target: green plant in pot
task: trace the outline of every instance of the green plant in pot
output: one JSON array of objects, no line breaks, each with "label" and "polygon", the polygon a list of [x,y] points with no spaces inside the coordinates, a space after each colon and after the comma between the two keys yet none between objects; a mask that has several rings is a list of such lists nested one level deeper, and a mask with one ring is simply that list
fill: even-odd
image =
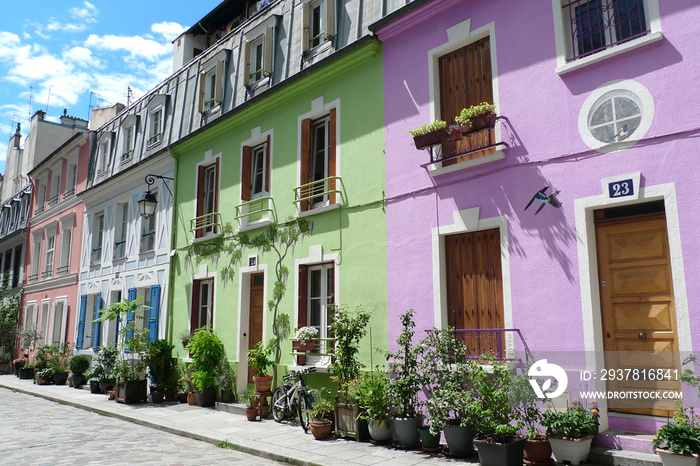
[{"label": "green plant in pot", "polygon": [[549,411],[545,413],[542,423],[546,430],[554,454],[558,462],[569,461],[573,464],[578,464],[585,461],[598,428],[597,408],[587,409],[574,399],[566,411]]},{"label": "green plant in pot", "polygon": [[[522,436],[526,439],[524,447],[524,457],[529,463],[540,464],[546,464],[552,462],[551,456],[552,452],[549,440],[541,429],[541,425],[544,418],[544,403],[529,386],[524,386],[522,392],[521,402],[518,408],[520,412],[519,417],[523,423]],[[529,373],[530,363],[523,369],[523,373]],[[529,385],[529,381],[526,380],[525,383]]]},{"label": "green plant in pot", "polygon": [[37,348],[34,359],[34,366],[36,374],[36,382],[41,385],[46,384],[53,383],[53,376],[56,372],[51,364],[53,356],[59,352],[58,347],[51,345],[42,345]]},{"label": "green plant in pot", "polygon": [[253,349],[248,350],[248,364],[254,371],[256,375],[252,377],[256,391],[261,393],[271,391],[273,376],[268,374],[268,368],[272,367],[275,362],[271,359],[274,346],[272,339],[266,346],[262,341],[256,343]]},{"label": "green plant in pot", "polygon": [[68,344],[64,344],[62,348],[50,357],[49,365],[53,371],[53,380],[56,385],[65,385],[67,381],[69,368],[70,354],[73,352]]},{"label": "green plant in pot", "polygon": [[219,378],[218,382],[220,390],[220,401],[224,403],[230,403],[234,402],[234,389],[236,382],[236,377],[232,365],[225,356],[221,362],[221,366],[219,370]]},{"label": "green plant in pot", "polygon": [[[177,360],[171,356],[175,345],[163,339],[158,339],[149,343],[146,349],[144,361],[148,368],[151,385],[152,398],[154,402],[162,401],[166,390],[174,391],[174,381],[177,376]],[[172,399],[172,395],[168,398]]]},{"label": "green plant in pot", "polygon": [[[94,349],[94,354],[92,362],[93,366],[91,370],[86,375],[91,384],[91,393],[99,393],[112,389],[116,383],[114,372],[118,355],[118,349],[114,346],[99,346]],[[93,381],[97,383],[97,387],[95,390]]]},{"label": "green plant in pot", "polygon": [[332,430],[332,418],[335,408],[334,403],[330,395],[330,391],[326,388],[318,390],[314,390],[314,396],[315,402],[310,410],[310,414],[312,419],[309,426],[312,434],[316,440],[322,440],[328,437]]},{"label": "green plant in pot", "polygon": [[473,454],[473,438],[474,434],[469,413],[469,404],[472,400],[472,392],[470,388],[470,382],[473,365],[466,357],[467,352],[463,341],[455,337],[454,328],[434,328],[424,337],[419,346],[421,353],[418,372],[421,376],[422,390],[426,397],[425,406],[428,417],[428,428],[419,429],[422,445],[425,451],[434,451],[439,449],[440,432],[444,430],[451,456],[462,457]]},{"label": "green plant in pot", "polygon": [[475,365],[471,374],[473,399],[469,406],[471,421],[479,437],[474,442],[478,449],[480,463],[484,466],[519,466],[523,464],[523,448],[525,440],[518,435],[523,426],[523,422],[520,416],[523,397],[528,396],[532,391],[527,377],[519,374],[504,361],[486,360],[479,365]]},{"label": "green plant in pot", "polygon": [[254,391],[251,389],[249,389],[239,395],[239,401],[244,402],[246,406],[245,410],[248,421],[253,421],[257,420],[258,412],[258,398],[254,395]]},{"label": "green plant in pot", "polygon": [[336,403],[336,433],[340,435],[354,438],[361,440],[367,435],[365,422],[358,422],[359,409],[356,388],[362,365],[359,360],[360,342],[367,332],[367,328],[370,318],[370,313],[361,306],[351,307],[345,305],[335,306],[333,310],[331,327],[335,340],[332,352],[332,361],[330,370],[337,379],[339,387]]},{"label": "green plant in pot", "polygon": [[90,359],[88,356],[81,354],[71,357],[69,365],[72,379],[73,387],[75,388],[79,388],[87,382],[87,379],[85,375],[90,366]]},{"label": "green plant in pot", "polygon": [[462,127],[462,132],[465,134],[482,129],[486,127],[494,126],[496,120],[495,105],[484,102],[483,101],[482,103],[465,108],[461,111],[459,115],[455,117],[455,121]]},{"label": "green plant in pot", "polygon": [[393,421],[399,444],[402,448],[413,449],[420,447],[420,440],[418,428],[422,426],[422,417],[418,413],[418,393],[421,387],[422,378],[418,371],[418,362],[421,351],[420,346],[414,342],[415,324],[413,318],[415,311],[410,309],[399,316],[402,331],[397,338],[398,349],[394,352],[389,354],[389,371],[390,377],[389,392],[390,404],[393,409],[394,416]]},{"label": "green plant in pot", "polygon": [[429,146],[446,142],[449,136],[447,129],[447,123],[442,120],[437,120],[428,124],[424,124],[420,127],[413,130],[409,130],[409,132],[414,138],[414,143],[417,149],[422,149]]},{"label": "green plant in pot", "polygon": [[392,432],[391,427],[388,391],[389,381],[388,374],[382,369],[377,366],[374,371],[364,374],[360,377],[357,389],[357,395],[359,402],[359,418],[367,420],[370,437],[377,442],[387,442],[391,440]]},{"label": "green plant in pot", "polygon": [[192,356],[192,380],[196,390],[195,392],[198,406],[209,407],[214,405],[216,397],[216,390],[221,364],[225,356],[224,345],[218,336],[207,327],[196,329],[189,342],[187,348]]}]

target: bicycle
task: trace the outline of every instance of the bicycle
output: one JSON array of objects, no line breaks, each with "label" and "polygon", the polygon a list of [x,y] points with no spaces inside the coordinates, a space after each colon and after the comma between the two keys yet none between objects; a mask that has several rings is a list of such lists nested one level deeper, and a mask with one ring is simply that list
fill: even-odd
[{"label": "bicycle", "polygon": [[[314,401],[313,396],[309,388],[305,383],[304,376],[316,371],[316,367],[311,367],[304,370],[291,373],[283,376],[283,384],[275,390],[272,396],[271,405],[273,418],[277,423],[291,416],[298,415],[301,426],[306,433],[308,430],[311,418],[310,411]],[[293,381],[298,378],[296,382]]]}]

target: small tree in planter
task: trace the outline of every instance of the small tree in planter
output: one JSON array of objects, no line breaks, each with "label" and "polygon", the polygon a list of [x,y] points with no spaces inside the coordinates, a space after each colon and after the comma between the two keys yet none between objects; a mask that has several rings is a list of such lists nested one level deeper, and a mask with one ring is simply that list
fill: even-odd
[{"label": "small tree in planter", "polygon": [[86,373],[90,366],[90,359],[85,355],[80,354],[72,357],[69,364],[72,377],[73,388],[79,388],[86,383],[87,380],[84,374]]},{"label": "small tree in planter", "polygon": [[[112,389],[116,383],[114,371],[117,362],[118,350],[115,346],[98,346],[94,351],[93,362],[92,360],[93,367],[86,375],[91,384],[91,393],[98,393]],[[98,385],[95,389],[93,381]]]},{"label": "small tree in planter", "polygon": [[49,361],[49,366],[53,372],[53,380],[56,385],[65,385],[67,381],[68,375],[70,356],[72,352],[70,345],[64,344],[62,349],[56,351],[51,357]]},{"label": "small tree in planter", "polygon": [[370,318],[370,313],[361,306],[358,306],[354,309],[344,305],[334,307],[331,327],[335,342],[332,352],[332,362],[330,366],[330,370],[338,380],[339,390],[336,402],[336,431],[341,435],[349,436],[360,440],[362,435],[357,420],[359,413],[356,394],[351,390],[351,386],[356,384],[362,366],[358,357],[360,340],[365,336]]},{"label": "small tree in planter", "polygon": [[147,401],[147,383],[145,377],[146,364],[145,359],[145,353],[149,343],[148,330],[140,327],[143,319],[143,312],[149,308],[141,304],[142,297],[132,301],[125,299],[121,302],[111,304],[94,322],[110,321],[127,322],[118,332],[118,341],[119,355],[112,374],[117,379],[116,388],[116,401],[126,404],[130,403],[143,402]]},{"label": "small tree in planter", "polygon": [[232,365],[224,355],[219,372],[219,380],[218,380],[220,391],[220,401],[224,403],[233,403],[235,398],[233,390],[236,382],[236,377]]},{"label": "small tree in planter", "polygon": [[196,389],[197,405],[204,407],[213,406],[216,398],[216,390],[220,366],[225,356],[224,345],[216,334],[211,331],[207,326],[196,330],[189,342],[187,348],[192,356],[192,380]]},{"label": "small tree in planter", "polygon": [[152,398],[154,402],[162,401],[166,390],[174,390],[177,374],[177,360],[171,356],[174,345],[163,339],[158,339],[149,343],[146,349],[144,361],[148,368],[150,378],[152,383],[151,388]]},{"label": "small tree in planter", "polygon": [[394,424],[400,447],[413,449],[420,447],[420,440],[418,429],[422,424],[422,417],[417,414],[418,400],[417,395],[420,389],[422,380],[418,370],[418,363],[421,351],[420,346],[414,343],[415,325],[413,318],[415,311],[411,309],[401,314],[399,318],[401,323],[402,331],[396,340],[400,348],[395,352],[389,354],[389,368],[390,378],[389,392],[390,402],[394,410]]}]

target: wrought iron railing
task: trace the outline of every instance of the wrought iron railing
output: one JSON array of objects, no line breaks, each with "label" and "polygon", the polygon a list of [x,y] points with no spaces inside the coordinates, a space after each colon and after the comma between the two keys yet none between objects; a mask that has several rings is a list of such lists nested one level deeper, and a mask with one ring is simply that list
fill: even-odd
[{"label": "wrought iron railing", "polygon": [[306,351],[292,351],[291,354],[295,356],[303,355],[312,356],[332,356],[332,349],[334,345],[336,338],[314,338],[309,340],[314,342],[314,347]]},{"label": "wrought iron railing", "polygon": [[63,265],[65,266],[58,267],[57,272],[58,275],[60,275],[68,273],[70,270],[70,265]]},{"label": "wrought iron railing", "polygon": [[155,231],[146,232],[142,233],[141,237],[140,250],[142,252],[147,252],[155,250]]},{"label": "wrought iron railing", "polygon": [[53,206],[57,204],[59,202],[60,198],[60,194],[58,193],[57,193],[48,200],[48,204],[49,206]]},{"label": "wrought iron railing", "polygon": [[266,212],[273,213],[272,205],[273,197],[264,197],[245,202],[236,206],[236,214],[235,219],[239,222],[239,226],[242,227],[246,225],[253,217],[260,216]]},{"label": "wrought iron railing", "polygon": [[69,189],[68,189],[64,192],[63,197],[64,200],[74,195],[75,193],[75,186],[74,186]]},{"label": "wrought iron railing", "polygon": [[518,329],[495,329],[455,329],[455,338],[460,339],[465,343],[467,350],[467,356],[472,359],[480,359],[485,355],[501,361],[512,359],[507,354],[505,350],[505,339],[507,333],[511,333],[519,338],[521,344],[527,361],[532,360],[532,354],[520,330]]},{"label": "wrought iron railing", "polygon": [[37,273],[29,275],[28,279],[30,283],[38,280],[39,278],[39,274],[37,271]]},{"label": "wrought iron railing", "polygon": [[574,54],[568,60],[573,60],[584,57],[644,35],[650,32],[647,26],[643,0],[575,0],[566,3],[562,6],[565,19],[568,23],[571,36],[571,47]]},{"label": "wrought iron railing", "polygon": [[120,164],[124,164],[130,161],[132,158],[134,150],[133,149],[128,151],[127,151],[122,154],[120,160]]},{"label": "wrought iron railing", "polygon": [[190,224],[190,231],[198,238],[210,233],[217,234],[221,227],[221,214],[218,212],[213,212],[191,219]]},{"label": "wrought iron railing", "polygon": [[308,210],[309,205],[313,207],[318,204],[328,201],[332,204],[338,202],[337,196],[342,194],[340,187],[342,183],[341,177],[333,176],[319,180],[304,184],[294,188],[295,199],[294,202],[301,211]]},{"label": "wrought iron railing", "polygon": [[48,278],[52,276],[53,274],[53,270],[45,270],[41,275],[42,279]]},{"label": "wrought iron railing", "polygon": [[114,259],[120,259],[124,257],[125,255],[125,250],[126,240],[122,240],[120,241],[115,241],[113,256]]},{"label": "wrought iron railing", "polygon": [[163,133],[158,133],[153,136],[147,140],[147,147],[151,147],[156,145],[160,143],[162,140]]},{"label": "wrought iron railing", "polygon": [[44,203],[40,203],[38,204],[37,205],[37,209],[36,207],[35,213],[40,213],[44,211]]}]

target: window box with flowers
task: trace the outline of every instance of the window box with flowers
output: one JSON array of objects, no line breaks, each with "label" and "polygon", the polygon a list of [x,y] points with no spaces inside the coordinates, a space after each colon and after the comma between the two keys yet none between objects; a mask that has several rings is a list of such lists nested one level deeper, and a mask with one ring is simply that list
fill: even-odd
[{"label": "window box with flowers", "polygon": [[[316,343],[315,339],[318,335],[318,329],[310,326],[306,326],[298,329],[296,332],[292,341],[293,351],[296,353],[305,353],[309,351],[313,351],[316,347]],[[301,365],[305,364],[306,360],[305,354],[296,354],[297,358],[297,363]]]},{"label": "window box with flowers", "polygon": [[463,135],[469,134],[486,128],[494,127],[496,120],[495,105],[484,102],[480,104],[463,109],[459,115],[455,117],[455,121],[460,125]]},{"label": "window box with flowers", "polygon": [[449,133],[447,130],[447,122],[440,120],[438,120],[432,123],[423,125],[419,128],[414,130],[409,130],[409,133],[413,136],[415,145],[417,149],[423,149],[430,146],[446,142],[449,137]]}]

